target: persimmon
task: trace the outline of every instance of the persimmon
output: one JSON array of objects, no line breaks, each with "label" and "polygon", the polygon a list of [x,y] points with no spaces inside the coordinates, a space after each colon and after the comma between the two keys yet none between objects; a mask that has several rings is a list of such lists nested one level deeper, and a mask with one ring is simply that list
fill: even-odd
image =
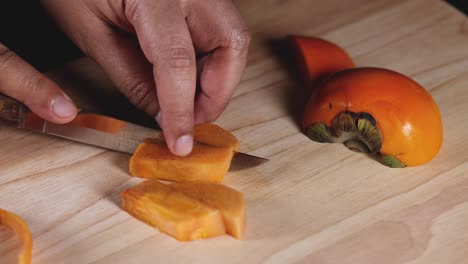
[{"label": "persimmon", "polygon": [[232,134],[218,126],[211,124],[203,124],[195,127],[195,133],[194,137],[195,141],[192,152],[188,156],[182,157],[176,156],[171,153],[163,139],[150,139],[140,145],[135,152],[130,161],[130,174],[134,176],[145,178],[166,180],[178,182],[187,181],[203,181],[218,182],[223,179],[229,168],[235,151],[239,150],[239,141]]},{"label": "persimmon", "polygon": [[18,264],[31,264],[33,242],[31,233],[26,223],[18,216],[12,213],[2,209],[0,209],[0,225],[4,225],[15,232],[23,242],[23,249],[20,255],[19,254],[19,259]]},{"label": "persimmon", "polygon": [[229,132],[219,126],[215,124],[209,123],[200,124],[195,126],[194,131],[194,140],[197,142],[207,144],[212,146],[216,146],[223,147],[228,146],[232,147],[233,151],[239,151],[240,143],[236,137]]},{"label": "persimmon", "polygon": [[242,238],[245,226],[245,206],[242,193],[224,185],[206,182],[189,182],[165,184],[155,180],[147,180],[122,192],[122,208],[138,219],[150,225],[155,227],[181,241],[188,241],[228,234],[238,239]]},{"label": "persimmon", "polygon": [[165,142],[158,142],[150,143],[146,142],[139,145],[139,146],[130,160],[130,174],[134,176],[143,178],[167,180],[176,182],[187,181],[209,181],[216,182],[221,181],[228,170],[233,156],[233,152],[231,147],[219,147],[196,143],[194,144],[192,152],[188,156],[182,157],[176,156],[170,152]]},{"label": "persimmon", "polygon": [[434,158],[441,148],[443,133],[441,114],[431,95],[419,84],[406,76],[390,70],[377,68],[357,68],[337,72],[316,88],[318,92],[308,100],[303,119],[303,127],[306,133],[311,139],[321,142],[342,142],[351,149],[373,153],[383,164],[393,167],[413,166],[425,163]]},{"label": "persimmon", "polygon": [[156,180],[148,180],[121,192],[122,208],[138,219],[181,241],[189,241],[217,236],[225,234],[224,222],[220,211],[216,209],[206,205],[201,202],[173,189],[171,185],[164,184]]},{"label": "persimmon", "polygon": [[113,134],[117,133],[123,129],[127,124],[126,122],[120,120],[105,116],[87,113],[79,113],[69,124],[90,128]]},{"label": "persimmon", "polygon": [[227,186],[218,183],[202,182],[182,182],[180,183],[174,183],[170,185],[174,188],[173,189],[195,199],[196,199],[209,206],[220,210],[223,217],[226,230],[226,233],[238,239],[242,239],[245,228],[246,215],[245,210],[245,205],[243,195],[242,193]]},{"label": "persimmon", "polygon": [[312,84],[318,80],[322,80],[336,72],[354,67],[354,63],[344,49],[333,43],[326,40],[314,37],[299,36],[295,35],[290,37],[294,49],[296,53],[299,65],[306,81]]}]

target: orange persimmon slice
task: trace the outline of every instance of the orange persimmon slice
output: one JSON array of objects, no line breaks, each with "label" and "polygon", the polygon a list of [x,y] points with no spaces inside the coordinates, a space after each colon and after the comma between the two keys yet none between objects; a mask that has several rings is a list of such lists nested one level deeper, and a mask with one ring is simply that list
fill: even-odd
[{"label": "orange persimmon slice", "polygon": [[198,200],[209,206],[220,210],[223,217],[226,230],[226,233],[238,239],[242,239],[244,234],[246,218],[244,198],[242,193],[227,186],[221,184],[205,182],[185,182],[181,183],[177,183],[171,184],[172,188],[176,191]]},{"label": "orange persimmon slice", "polygon": [[289,36],[293,45],[293,49],[295,50],[305,79],[309,82],[314,82],[319,79],[323,79],[328,76],[336,72],[354,67],[354,63],[344,49],[333,43],[326,40],[314,37],[300,36]]},{"label": "orange persimmon slice", "polygon": [[236,137],[229,132],[217,125],[210,123],[206,123],[204,124],[200,124],[195,127],[194,136],[194,140],[197,142],[213,146],[217,146],[221,147],[230,146],[232,147],[233,151],[239,151],[240,143]]},{"label": "orange persimmon slice", "polygon": [[164,184],[156,180],[147,180],[121,193],[123,208],[135,217],[182,241],[192,240],[227,234],[241,240],[245,229],[245,205],[242,193],[224,185],[206,182],[189,182]]},{"label": "orange persimmon slice", "polygon": [[77,125],[78,126],[90,128],[102,131],[108,133],[115,134],[121,131],[127,124],[126,122],[116,119],[109,117],[93,114],[84,113],[82,114],[78,114],[75,119],[70,122],[69,124]]},{"label": "orange persimmon slice", "polygon": [[2,209],[0,209],[0,225],[4,225],[15,232],[23,242],[23,250],[19,256],[19,264],[30,264],[32,256],[32,248],[33,242],[31,233],[26,223],[18,216],[12,213]]},{"label": "orange persimmon slice", "polygon": [[207,123],[196,126],[194,136],[195,141],[192,152],[185,157],[181,157],[173,155],[168,148],[164,140],[158,139],[148,139],[138,147],[130,161],[130,174],[134,176],[144,178],[166,180],[178,182],[187,181],[204,181],[217,182],[223,179],[229,168],[235,151],[239,151],[239,141],[229,132],[216,125]]},{"label": "orange persimmon slice", "polygon": [[217,182],[222,180],[229,169],[231,161],[233,157],[233,152],[231,147],[218,147],[202,144],[194,144],[192,152],[185,157],[181,157],[173,155],[168,148],[165,142],[153,142],[141,143],[130,160],[130,175],[143,178],[166,180],[178,182],[185,181],[204,181]]},{"label": "orange persimmon slice", "polygon": [[218,236],[226,233],[223,220],[220,211],[207,205],[200,201],[192,198],[176,190],[170,185],[164,184],[156,180],[148,180],[121,192],[122,208],[138,219],[152,226],[156,227],[162,232],[168,234],[180,241],[189,241]]}]

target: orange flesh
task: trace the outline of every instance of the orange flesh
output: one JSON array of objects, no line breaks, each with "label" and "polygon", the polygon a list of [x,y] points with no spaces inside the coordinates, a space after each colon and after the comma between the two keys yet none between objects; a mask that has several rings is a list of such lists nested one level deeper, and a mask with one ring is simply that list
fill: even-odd
[{"label": "orange flesh", "polygon": [[209,206],[218,209],[222,214],[227,234],[228,234],[238,239],[242,239],[244,234],[246,217],[244,199],[242,193],[235,190],[224,185],[214,183],[198,182],[185,182],[181,183],[175,183],[171,185],[175,191],[180,192],[192,198],[196,199]]},{"label": "orange flesh", "polygon": [[189,241],[218,236],[225,234],[224,223],[221,214],[218,210],[206,205],[199,201],[183,194],[174,189],[171,185],[167,185],[155,180],[148,180],[121,193],[122,203],[123,209],[142,221],[152,226],[157,227],[160,231],[170,235],[180,241]]},{"label": "orange flesh", "polygon": [[235,151],[239,150],[239,141],[232,134],[218,126],[213,124],[202,124],[196,126],[194,135],[195,141],[200,143],[195,143],[191,154],[185,157],[179,157],[172,154],[169,150],[164,140],[158,139],[147,140],[139,146],[130,161],[130,171],[131,175],[144,178],[167,180],[176,182],[189,181],[204,181],[217,182],[223,179],[228,170]]},{"label": "orange flesh", "polygon": [[184,157],[179,157],[172,154],[164,142],[150,142],[140,144],[130,161],[130,174],[134,176],[144,178],[166,180],[178,182],[185,181],[204,181],[217,182],[223,179],[229,168],[233,155],[232,147],[218,147],[201,144],[194,144],[192,153]]},{"label": "orange flesh", "polygon": [[238,140],[232,134],[220,127],[214,124],[206,123],[195,126],[194,136],[194,140],[197,142],[220,147],[231,146],[234,151],[239,151],[240,144]]},{"label": "orange flesh", "polygon": [[332,120],[340,113],[346,110],[356,112],[366,112],[372,115],[375,119],[382,136],[382,154],[393,155],[408,166],[419,165],[432,159],[438,152],[442,143],[442,124],[441,117],[438,107],[429,93],[417,83],[404,75],[384,69],[370,68],[361,68],[343,71],[334,75],[319,87],[317,95],[311,97],[306,107],[302,126],[306,128],[312,124],[322,122],[328,126],[332,125]]},{"label": "orange flesh", "polygon": [[303,73],[308,81],[313,82],[320,78],[321,79],[326,77],[336,72],[354,67],[354,63],[347,53],[340,47],[333,43],[319,38],[300,36],[291,36],[292,41],[298,54]]},{"label": "orange flesh", "polygon": [[75,119],[70,122],[70,123],[78,126],[90,128],[113,134],[117,133],[123,129],[127,123],[123,121],[108,117],[94,114],[78,114]]},{"label": "orange flesh", "polygon": [[4,225],[15,232],[23,242],[23,250],[19,256],[18,264],[30,264],[32,256],[32,248],[33,242],[31,233],[26,223],[18,216],[14,214],[4,210],[0,209],[0,225]]}]

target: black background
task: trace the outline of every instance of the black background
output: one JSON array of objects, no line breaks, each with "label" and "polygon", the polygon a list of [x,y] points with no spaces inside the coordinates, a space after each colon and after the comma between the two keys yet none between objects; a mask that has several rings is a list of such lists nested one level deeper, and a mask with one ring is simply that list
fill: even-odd
[{"label": "black background", "polygon": [[[54,23],[41,8],[39,1],[23,0],[7,0],[2,2],[0,21],[0,42],[13,50],[27,61],[40,70],[45,71],[63,64],[68,61],[82,56],[82,54],[64,34],[56,27]],[[466,14],[468,14],[468,0],[448,0],[448,2],[455,6]]]}]

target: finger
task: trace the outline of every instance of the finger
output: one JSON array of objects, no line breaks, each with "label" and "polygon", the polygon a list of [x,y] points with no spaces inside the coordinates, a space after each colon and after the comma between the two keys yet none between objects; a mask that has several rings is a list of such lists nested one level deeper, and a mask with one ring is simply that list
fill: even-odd
[{"label": "finger", "polygon": [[32,111],[40,117],[55,123],[65,123],[73,120],[77,113],[77,109],[71,101],[59,87],[58,85],[39,72],[2,44],[0,44],[0,92],[18,100],[24,103]]},{"label": "finger", "polygon": [[108,76],[123,94],[136,106],[150,115],[155,117],[159,111],[159,107],[152,70],[152,66],[145,57],[141,50],[136,39],[122,33],[113,29],[106,23],[93,17],[88,17],[88,21],[97,20],[92,22],[93,28],[87,31],[89,36],[85,45],[86,53],[96,61],[101,66]]},{"label": "finger", "polygon": [[141,1],[134,1],[127,4],[127,17],[134,27],[144,54],[153,66],[153,71],[160,108],[159,118],[169,149],[175,154],[181,156],[187,155],[191,152],[193,144],[194,103],[196,76],[195,53],[193,45],[183,12],[177,5],[177,1],[151,1],[151,4],[146,5]]},{"label": "finger", "polygon": [[239,82],[246,63],[249,44],[251,37],[240,15],[231,1],[219,1],[209,0],[207,1],[193,1],[191,6],[186,7],[191,10],[187,19],[192,38],[197,48],[205,52],[211,52],[203,60],[200,78],[201,93],[197,97],[195,104],[195,119],[196,123],[200,123],[212,121],[219,117],[226,107],[235,89]]}]

